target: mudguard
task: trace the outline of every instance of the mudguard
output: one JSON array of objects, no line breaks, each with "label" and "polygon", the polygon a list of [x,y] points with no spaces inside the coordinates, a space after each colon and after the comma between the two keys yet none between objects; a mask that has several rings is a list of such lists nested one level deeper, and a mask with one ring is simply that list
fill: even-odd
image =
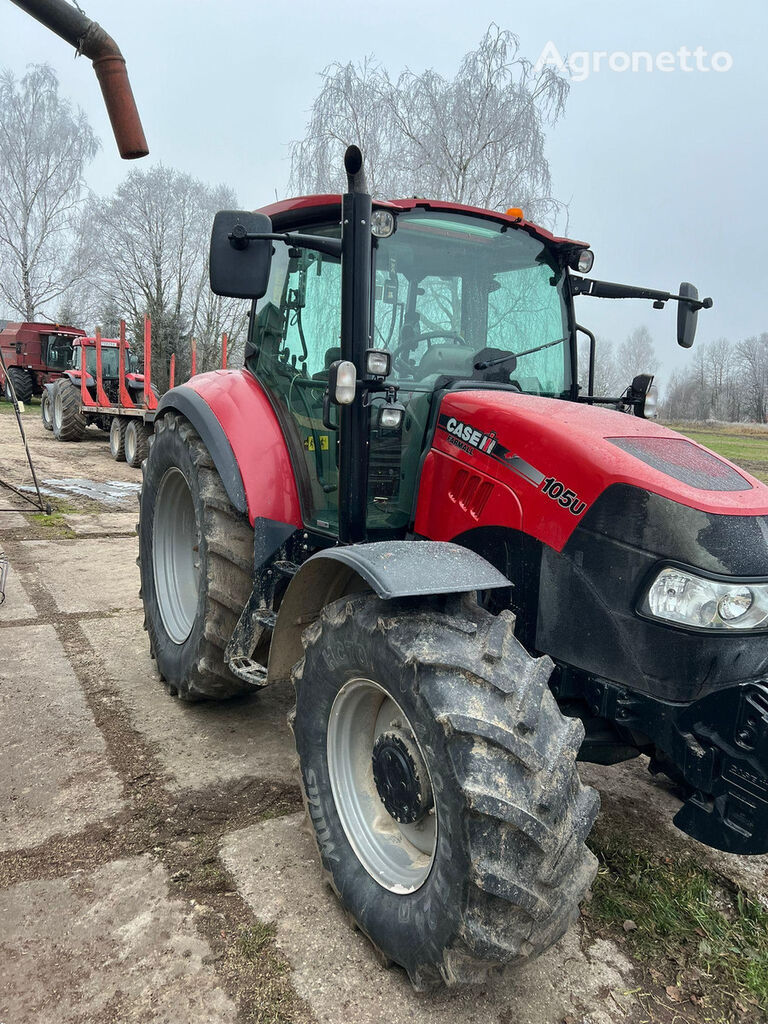
[{"label": "mudguard", "polygon": [[201,374],[166,393],[158,404],[155,420],[173,409],[189,420],[207,447],[233,506],[248,517],[252,525],[256,518],[275,520],[300,528],[303,524],[294,473],[285,440],[271,404],[257,380],[247,370],[233,369]]},{"label": "mudguard", "polygon": [[308,561],[327,559],[338,561],[351,568],[383,599],[469,592],[511,586],[510,581],[480,555],[456,544],[430,541],[393,541],[351,545],[323,550],[314,555]]},{"label": "mudguard", "polygon": [[319,615],[324,606],[348,594],[371,589],[382,599],[461,593],[509,587],[510,581],[477,553],[456,544],[432,541],[388,541],[330,548],[317,552],[303,564],[292,580],[281,603],[270,648],[268,681],[287,678],[292,667],[302,656],[301,634],[308,624]]}]

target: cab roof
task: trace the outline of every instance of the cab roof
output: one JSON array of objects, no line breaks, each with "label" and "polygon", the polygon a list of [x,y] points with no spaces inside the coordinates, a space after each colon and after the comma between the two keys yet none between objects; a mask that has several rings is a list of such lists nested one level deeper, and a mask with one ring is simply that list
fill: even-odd
[{"label": "cab roof", "polygon": [[[456,203],[418,198],[373,201],[374,208],[406,211],[417,209],[470,214],[525,230],[529,234],[557,248],[570,251],[588,248],[588,243],[554,234],[531,221],[502,212]],[[304,223],[309,219],[340,215],[341,194],[323,194],[286,199],[261,208],[257,211],[269,216],[276,231],[289,230],[300,223]]]}]

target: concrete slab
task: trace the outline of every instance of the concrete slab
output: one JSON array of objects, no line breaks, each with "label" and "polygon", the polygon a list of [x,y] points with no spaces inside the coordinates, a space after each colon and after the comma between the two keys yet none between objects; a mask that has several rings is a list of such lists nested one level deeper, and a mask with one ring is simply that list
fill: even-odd
[{"label": "concrete slab", "polygon": [[0,628],[0,775],[2,794],[0,801],[0,850],[20,849],[39,844],[54,835],[77,833],[86,825],[114,813],[122,807],[121,784],[107,763],[104,741],[95,724],[79,684],[52,625]]},{"label": "concrete slab", "polygon": [[181,901],[169,899],[166,872],[146,856],[109,863],[93,871],[55,879],[20,883],[0,894],[0,1005],[3,1019],[16,1024],[79,1024],[84,1021],[106,1020],[128,1024],[193,1024],[234,1024],[237,1010],[220,986],[214,969],[204,961],[212,950],[195,932],[193,909]]},{"label": "concrete slab", "polygon": [[8,622],[36,618],[37,614],[22,584],[19,574],[15,569],[13,565],[9,565],[5,585],[5,598],[0,607],[0,625]]},{"label": "concrete slab", "polygon": [[135,534],[135,530],[138,519],[138,506],[135,512],[125,512],[82,514],[68,514],[63,517],[66,524],[79,536],[87,536],[95,534],[128,535]]},{"label": "concrete slab", "polygon": [[337,900],[321,882],[313,841],[303,828],[301,814],[260,823],[226,837],[222,845],[222,859],[237,880],[239,889],[259,919],[277,922],[277,941],[291,962],[293,987],[309,1004],[321,1024],[343,1020],[363,1024],[466,1024],[513,1021],[517,1024],[560,1024],[565,1017],[596,1024],[625,1020],[630,1003],[631,965],[615,945],[603,939],[581,945],[577,927],[541,958],[478,988],[447,990],[431,996],[415,995],[403,971],[382,969],[374,957],[369,941],[348,926]]},{"label": "concrete slab", "polygon": [[[0,537],[4,531],[9,530],[23,529],[28,526],[28,522],[21,512],[0,512]],[[5,490],[0,492],[4,498],[6,494]],[[30,505],[29,508],[34,511]]]},{"label": "concrete slab", "polygon": [[682,803],[668,780],[662,776],[652,777],[647,769],[648,757],[642,757],[610,767],[584,764],[579,766],[582,780],[599,790],[603,798],[603,813],[620,815],[637,824],[644,833],[658,843],[666,842],[688,850],[702,866],[717,872],[736,883],[765,897],[768,892],[768,855],[747,857],[724,853],[710,848],[687,836],[673,825],[672,820]]},{"label": "concrete slab", "polygon": [[33,572],[50,593],[59,611],[71,613],[133,609],[140,608],[139,589],[139,570],[135,563],[138,551],[138,539],[135,534],[131,537],[102,538],[90,540],[24,541],[19,544],[20,555],[17,568]]},{"label": "concrete slab", "polygon": [[103,660],[108,677],[125,700],[135,726],[151,743],[174,789],[201,788],[218,783],[252,776],[279,781],[294,781],[296,760],[293,741],[285,718],[294,701],[291,685],[270,687],[254,695],[220,703],[206,702],[187,704],[169,696],[159,679],[155,664],[150,657],[147,635],[142,626],[143,614],[121,614],[118,627],[113,619],[88,622],[88,635]]}]

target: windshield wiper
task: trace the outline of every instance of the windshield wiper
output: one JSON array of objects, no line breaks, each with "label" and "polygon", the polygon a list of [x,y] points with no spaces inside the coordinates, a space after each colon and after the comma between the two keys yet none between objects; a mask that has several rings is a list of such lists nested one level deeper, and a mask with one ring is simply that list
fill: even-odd
[{"label": "windshield wiper", "polygon": [[509,353],[488,361],[479,361],[474,364],[474,369],[479,370],[483,370],[498,365],[511,359],[516,359],[542,350],[563,343],[568,340],[567,336],[521,352]]}]

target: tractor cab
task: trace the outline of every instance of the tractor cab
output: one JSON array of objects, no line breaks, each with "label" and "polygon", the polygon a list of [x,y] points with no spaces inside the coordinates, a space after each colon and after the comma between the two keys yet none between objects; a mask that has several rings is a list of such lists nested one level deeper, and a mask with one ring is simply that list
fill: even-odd
[{"label": "tractor cab", "polygon": [[[592,254],[585,243],[555,236],[525,220],[518,209],[502,214],[447,203],[406,200],[372,205],[367,248],[360,262],[347,257],[347,278],[355,277],[366,292],[366,311],[345,351],[342,342],[343,295],[351,289],[343,269],[341,197],[323,196],[280,202],[256,215],[272,228],[272,255],[264,294],[254,303],[246,351],[246,366],[268,391],[291,450],[292,462],[300,478],[303,521],[308,528],[335,537],[347,534],[340,512],[342,460],[356,461],[357,494],[365,513],[358,516],[356,536],[370,540],[403,536],[412,522],[421,467],[442,397],[451,390],[492,390],[574,402],[607,403],[641,415],[653,396],[652,377],[637,378],[621,397],[581,395],[577,380],[577,330],[592,334],[576,325],[572,298],[578,294],[601,294],[600,285],[570,272],[591,267]],[[348,396],[363,399],[353,434],[354,451],[340,452],[340,412],[345,400],[336,401],[340,369],[355,376]],[[464,449],[496,443],[492,437],[453,417],[453,444]],[[620,294],[640,292],[662,304],[671,295],[611,285]],[[684,326],[693,341],[687,305]]]},{"label": "tractor cab", "polygon": [[[436,397],[451,388],[493,388],[551,398],[576,399],[574,340],[566,260],[584,244],[556,239],[510,215],[495,216],[447,204],[403,202],[377,207],[374,216],[380,235],[373,235],[371,275],[371,329],[365,345],[372,367],[360,366],[360,375],[381,379],[369,393],[368,470],[365,529],[369,538],[404,532],[411,518],[416,481]],[[338,422],[328,415],[327,393],[332,369],[341,360],[342,270],[340,257],[276,240],[267,290],[253,308],[245,364],[269,391],[305,477],[303,494],[305,522],[318,530],[338,534],[339,488]],[[285,224],[311,234],[339,238],[340,205],[309,207],[301,200],[266,210],[277,232]],[[386,374],[376,373],[378,359]]]}]

